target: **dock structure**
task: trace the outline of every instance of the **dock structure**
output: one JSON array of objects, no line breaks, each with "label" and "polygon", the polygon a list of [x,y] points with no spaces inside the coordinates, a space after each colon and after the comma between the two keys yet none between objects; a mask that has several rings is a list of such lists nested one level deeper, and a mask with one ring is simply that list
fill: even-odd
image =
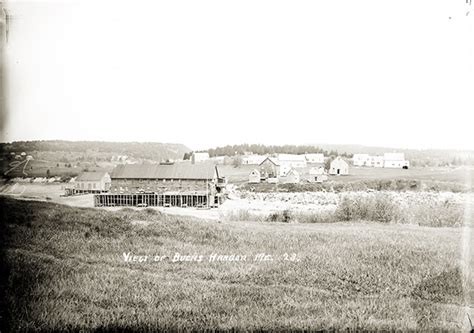
[{"label": "dock structure", "polygon": [[223,197],[216,195],[210,195],[207,193],[191,193],[172,192],[168,193],[132,193],[122,194],[106,193],[94,195],[94,207],[112,207],[116,206],[131,207],[184,207],[207,208],[217,207],[222,203]]}]

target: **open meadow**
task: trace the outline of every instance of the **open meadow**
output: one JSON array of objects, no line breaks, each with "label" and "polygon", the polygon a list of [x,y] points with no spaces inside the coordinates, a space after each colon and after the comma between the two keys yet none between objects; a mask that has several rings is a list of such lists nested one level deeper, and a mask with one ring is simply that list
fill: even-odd
[{"label": "open meadow", "polygon": [[[339,176],[330,176],[329,181],[337,184],[382,181],[388,181],[407,180],[424,182],[428,183],[433,182],[450,183],[460,185],[464,185],[467,175],[474,179],[474,168],[470,167],[419,167],[406,169],[361,167],[351,167],[349,171],[349,175]],[[258,165],[243,165],[239,166],[223,165],[218,167],[220,174],[227,177],[230,183],[242,185],[248,182],[248,175],[254,169],[258,169]],[[309,165],[305,168],[299,168],[297,169],[302,175],[307,174],[312,165]],[[251,185],[258,188],[258,184]]]},{"label": "open meadow", "polygon": [[[438,228],[356,221],[350,223],[310,224],[216,221],[170,216],[151,209],[134,210],[125,208],[113,212],[100,209],[69,207],[51,203],[0,198],[2,207],[0,236],[3,247],[2,304],[4,324],[8,324],[10,330],[128,330],[210,329],[271,330],[304,329],[328,329],[410,330],[431,329],[460,330],[466,327],[466,311],[467,287],[462,272],[462,228]],[[239,255],[241,260],[221,261],[212,255]],[[141,260],[126,262],[123,254],[143,256]],[[172,262],[176,252],[185,257],[180,261]]]}]

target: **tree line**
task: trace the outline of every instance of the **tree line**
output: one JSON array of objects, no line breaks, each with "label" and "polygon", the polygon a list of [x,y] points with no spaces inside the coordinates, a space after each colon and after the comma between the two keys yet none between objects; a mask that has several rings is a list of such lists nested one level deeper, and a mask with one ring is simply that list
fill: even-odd
[{"label": "tree line", "polygon": [[212,148],[208,150],[210,157],[221,156],[229,156],[244,155],[247,153],[251,153],[259,155],[287,154],[323,153],[326,156],[342,156],[350,158],[353,154],[343,153],[339,153],[335,150],[328,151],[313,145],[273,145],[251,144],[241,144],[239,145],[229,145],[221,147]]}]

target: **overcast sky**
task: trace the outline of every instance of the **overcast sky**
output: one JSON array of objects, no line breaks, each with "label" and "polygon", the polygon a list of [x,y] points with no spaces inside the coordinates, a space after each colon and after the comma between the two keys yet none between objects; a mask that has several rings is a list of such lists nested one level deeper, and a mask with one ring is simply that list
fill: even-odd
[{"label": "overcast sky", "polygon": [[12,16],[6,53],[8,118],[2,141],[45,139],[179,142],[195,149],[242,143],[285,144],[328,143],[349,143],[406,148],[447,148],[474,149],[474,141],[472,115],[474,111],[474,39],[471,8],[464,0],[365,0],[312,1],[246,0],[177,1],[60,1],[10,2],[7,8]]}]

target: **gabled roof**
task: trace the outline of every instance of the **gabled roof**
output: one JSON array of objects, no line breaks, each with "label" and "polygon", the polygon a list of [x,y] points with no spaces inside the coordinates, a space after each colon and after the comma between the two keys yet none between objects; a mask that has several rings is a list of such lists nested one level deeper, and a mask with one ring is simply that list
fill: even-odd
[{"label": "gabled roof", "polygon": [[339,156],[338,156],[333,160],[331,161],[330,165],[332,165],[334,163],[338,163],[342,162],[348,165],[348,162]]},{"label": "gabled roof", "polygon": [[276,159],[270,157],[266,157],[259,165],[261,165],[267,160],[268,160],[272,163],[277,166],[279,166],[279,164]]},{"label": "gabled roof", "polygon": [[118,165],[112,173],[111,178],[114,179],[172,179],[205,180],[212,180],[217,173],[217,169],[215,165],[211,163],[190,164],[186,163],[180,163],[178,164],[169,165],[151,164],[134,164]]},{"label": "gabled roof", "polygon": [[79,181],[98,181],[102,180],[103,177],[107,175],[107,172],[103,171],[99,171],[95,172],[84,172],[78,176],[75,180],[76,182]]},{"label": "gabled roof", "polygon": [[291,168],[285,172],[282,176],[283,177],[287,177],[292,174],[297,175],[299,176],[299,172],[293,168]]}]

